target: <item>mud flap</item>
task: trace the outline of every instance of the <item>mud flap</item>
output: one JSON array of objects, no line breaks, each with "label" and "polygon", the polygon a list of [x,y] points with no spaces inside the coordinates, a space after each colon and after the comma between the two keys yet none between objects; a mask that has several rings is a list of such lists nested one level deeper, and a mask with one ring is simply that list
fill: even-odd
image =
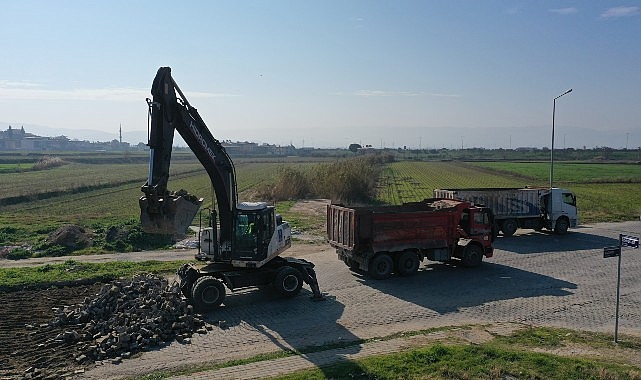
[{"label": "mud flap", "polygon": [[184,234],[191,223],[204,199],[192,196],[183,191],[175,193],[169,193],[162,197],[154,197],[142,196],[139,201],[140,209],[141,210],[140,219],[143,230],[148,233],[161,234]]}]

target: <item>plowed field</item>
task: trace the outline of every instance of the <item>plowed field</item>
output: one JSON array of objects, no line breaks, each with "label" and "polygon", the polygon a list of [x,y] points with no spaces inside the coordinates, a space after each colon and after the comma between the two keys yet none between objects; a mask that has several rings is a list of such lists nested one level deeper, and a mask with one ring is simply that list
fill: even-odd
[{"label": "plowed field", "polygon": [[77,355],[73,345],[50,345],[51,340],[63,331],[62,328],[49,329],[44,327],[54,316],[52,308],[80,303],[86,297],[94,295],[98,292],[103,284],[98,284],[69,287],[53,288],[42,290],[17,291],[0,294],[0,379],[43,378],[61,378],[83,368],[73,360]]}]

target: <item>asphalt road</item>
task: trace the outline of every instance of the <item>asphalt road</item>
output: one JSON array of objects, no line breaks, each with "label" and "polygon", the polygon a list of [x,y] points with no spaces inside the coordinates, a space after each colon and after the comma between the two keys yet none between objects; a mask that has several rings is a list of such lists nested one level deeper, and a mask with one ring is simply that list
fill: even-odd
[{"label": "asphalt road", "polygon": [[[494,257],[485,260],[480,267],[471,269],[449,264],[424,262],[417,274],[410,278],[394,277],[379,282],[351,272],[336,256],[334,250],[325,245],[292,247],[290,254],[297,257],[297,252],[315,264],[321,290],[327,296],[325,301],[313,302],[308,286],[294,299],[282,299],[269,289],[240,291],[229,294],[222,308],[207,315],[207,321],[216,327],[205,335],[194,335],[191,344],[175,344],[117,364],[106,363],[85,372],[80,378],[99,379],[129,377],[188,364],[222,362],[287,348],[296,348],[378,337],[441,326],[503,322],[514,322],[589,330],[610,333],[614,333],[618,258],[603,258],[603,247],[618,245],[619,234],[641,237],[641,222],[605,223],[583,226],[563,236],[542,232],[525,231],[509,238],[498,237]],[[619,334],[641,335],[641,249],[624,248],[621,259],[621,280]],[[180,251],[188,258],[193,256],[193,251]],[[146,253],[134,255],[137,260],[146,257]],[[171,252],[170,259],[176,259],[176,252]]]}]

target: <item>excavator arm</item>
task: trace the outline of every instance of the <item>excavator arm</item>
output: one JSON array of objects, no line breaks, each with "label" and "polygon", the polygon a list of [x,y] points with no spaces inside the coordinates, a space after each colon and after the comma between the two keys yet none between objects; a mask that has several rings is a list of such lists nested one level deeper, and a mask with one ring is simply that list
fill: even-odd
[{"label": "excavator arm", "polygon": [[221,143],[214,138],[195,108],[190,105],[172,77],[170,67],[160,67],[152,84],[151,92],[154,100],[148,100],[150,124],[148,134],[148,145],[150,149],[150,162],[148,179],[141,189],[144,194],[140,199],[141,223],[144,231],[151,233],[173,234],[184,233],[203,201],[183,191],[172,192],[167,189],[174,131],[178,132],[203,166],[209,176],[215,193],[220,223],[220,239],[221,245],[231,241],[232,236],[234,211],[237,204],[237,190],[234,165]]}]

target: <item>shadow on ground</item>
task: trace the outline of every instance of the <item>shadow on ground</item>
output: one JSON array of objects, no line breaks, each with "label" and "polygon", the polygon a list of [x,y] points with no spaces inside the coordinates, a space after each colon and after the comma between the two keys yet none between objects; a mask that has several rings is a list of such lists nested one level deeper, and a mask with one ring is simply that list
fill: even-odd
[{"label": "shadow on ground", "polygon": [[[326,295],[323,301],[313,301],[311,292],[304,288],[298,296],[290,299],[284,299],[269,287],[242,291],[228,296],[223,307],[206,315],[207,322],[229,331],[236,329],[244,331],[254,330],[261,335],[255,338],[255,342],[269,340],[277,349],[299,353],[320,369],[328,360],[334,362],[344,360],[343,355],[360,352],[361,339],[350,332],[338,322],[346,306],[333,297]],[[328,353],[322,357],[322,362],[316,363],[314,358],[319,356],[309,356],[304,354],[321,351]],[[335,358],[328,357],[334,348],[342,348]],[[248,344],[254,343],[249,339]]]},{"label": "shadow on ground", "polygon": [[609,246],[618,245],[618,239],[601,236],[578,230],[572,230],[564,235],[559,235],[544,231],[531,231],[525,232],[514,236],[508,237],[498,236],[494,243],[494,247],[501,250],[513,252],[519,254],[527,254],[547,252],[551,253],[556,252],[598,249]]},{"label": "shadow on ground", "polygon": [[386,280],[375,280],[359,274],[355,274],[361,283],[390,295],[443,314],[458,312],[463,308],[478,306],[494,301],[533,297],[550,296],[561,297],[571,295],[571,290],[577,288],[576,284],[551,277],[499,264],[485,262],[478,268],[467,268],[460,266],[456,260],[449,263],[431,263],[423,267],[413,277],[405,277],[393,276]]}]

